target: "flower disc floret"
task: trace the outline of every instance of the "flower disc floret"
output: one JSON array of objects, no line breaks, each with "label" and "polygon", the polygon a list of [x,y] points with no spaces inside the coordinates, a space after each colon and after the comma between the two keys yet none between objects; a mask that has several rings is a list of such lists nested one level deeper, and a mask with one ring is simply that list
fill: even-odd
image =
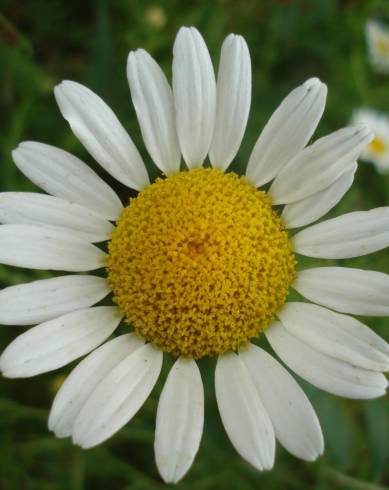
[{"label": "flower disc floret", "polygon": [[223,174],[220,170],[200,168],[178,173],[165,179],[159,179],[132,199],[121,215],[109,246],[108,275],[115,301],[127,320],[141,336],[168,352],[193,358],[217,355],[238,347],[267,328],[286,298],[289,286],[295,275],[295,261],[286,232],[279,217],[272,208],[268,195],[250,185],[245,178],[232,173]]}]

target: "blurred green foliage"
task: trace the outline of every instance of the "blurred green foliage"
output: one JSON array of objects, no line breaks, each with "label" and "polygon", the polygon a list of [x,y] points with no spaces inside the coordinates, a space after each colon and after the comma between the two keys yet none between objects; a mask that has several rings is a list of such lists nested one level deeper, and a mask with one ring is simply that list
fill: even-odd
[{"label": "blurred green foliage", "polygon": [[[202,31],[216,64],[222,39],[231,31],[244,35],[251,50],[253,69],[253,102],[246,136],[233,169],[242,172],[259,132],[282,98],[294,87],[311,76],[318,76],[330,86],[327,109],[316,135],[322,135],[347,124],[354,108],[363,104],[389,113],[389,78],[373,72],[368,62],[364,36],[364,25],[367,17],[389,18],[389,0],[209,0],[196,1],[86,0],[82,2],[58,0],[0,0],[0,190],[38,190],[21,175],[12,162],[10,152],[23,139],[43,141],[72,151],[93,166],[92,160],[74,137],[57,109],[53,95],[53,86],[63,79],[72,79],[88,85],[110,104],[130,133],[148,162],[130,99],[125,73],[126,58],[129,50],[144,47],[157,59],[170,79],[172,42],[180,25],[195,25]],[[84,452],[66,440],[57,440],[47,431],[46,422],[51,401],[62,379],[69,372],[68,368],[29,380],[0,380],[0,490],[71,490],[96,489],[122,490],[163,488],[153,461],[153,436],[156,406],[164,375],[150,399],[133,421],[106,443],[95,449]],[[389,416],[387,399],[364,402],[337,399],[301,382],[319,414],[326,440],[326,453],[316,463],[310,464],[295,459],[278,446],[274,471],[260,474],[242,461],[229,444],[217,413],[213,388],[214,360],[204,360],[200,364],[206,387],[206,427],[199,453],[193,468],[177,489],[253,489],[380,490],[389,486]],[[331,215],[389,204],[389,177],[378,176],[371,165],[361,163],[354,186]],[[0,266],[0,287],[48,276],[47,273]],[[347,265],[388,272],[388,252],[383,251],[360,259],[346,261]],[[18,327],[2,327],[0,334],[1,348],[25,329]],[[388,339],[383,319],[367,319],[366,323]],[[127,191],[104,175],[125,199]],[[151,176],[157,175],[156,168],[149,164]],[[301,267],[314,261],[300,261]]]}]

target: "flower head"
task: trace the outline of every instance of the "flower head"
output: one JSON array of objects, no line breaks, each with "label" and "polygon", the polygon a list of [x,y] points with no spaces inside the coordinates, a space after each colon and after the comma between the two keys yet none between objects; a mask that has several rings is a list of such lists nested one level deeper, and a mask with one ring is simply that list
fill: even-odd
[{"label": "flower head", "polygon": [[[157,63],[142,49],[129,54],[127,71],[131,94],[148,154],[164,175],[151,184],[141,156],[120,122],[100,97],[78,83],[66,81],[54,89],[59,108],[78,138],[100,165],[117,180],[140,193],[122,204],[113,190],[79,159],[61,150],[41,143],[23,142],[13,153],[16,166],[49,195],[33,193],[4,193],[0,195],[0,262],[11,265],[79,273],[6,288],[0,292],[0,323],[35,326],[11,342],[0,358],[1,371],[7,377],[26,377],[56,369],[88,353],[59,389],[50,413],[49,428],[59,437],[69,437],[83,448],[93,447],[110,437],[134,416],[151,392],[159,376],[164,352],[177,357],[161,393],[156,417],[155,460],[163,480],[177,483],[190,468],[200,444],[204,415],[204,393],[197,358],[216,355],[215,385],[218,408],[229,439],[242,457],[261,471],[274,465],[276,438],[291,454],[311,462],[322,453],[324,445],[319,421],[306,395],[283,366],[254,342],[264,333],[277,355],[296,373],[321,389],[349,398],[373,398],[383,394],[388,383],[382,373],[389,368],[388,344],[361,322],[347,315],[388,315],[389,276],[376,272],[334,266],[299,270],[298,256],[338,259],[367,254],[388,246],[389,207],[348,214],[310,226],[291,236],[290,229],[307,226],[325,215],[342,197],[352,184],[358,156],[373,137],[367,126],[347,127],[308,145],[323,112],[327,89],[316,77],[300,85],[284,99],[259,136],[248,163],[245,177],[226,171],[236,155],[245,131],[250,106],[251,72],[249,51],[242,37],[230,34],[223,43],[217,81],[205,42],[196,28],[181,28],[173,49],[173,91]],[[288,289],[294,288],[310,302],[287,302]],[[130,332],[107,341],[123,318]],[[111,306],[92,306],[112,292]],[[107,253],[93,243],[108,241]],[[102,268],[104,277],[84,273]],[[267,192],[258,188],[271,182]],[[202,166],[208,155],[211,167]],[[181,171],[181,154],[187,167]]]},{"label": "flower head", "polygon": [[372,162],[379,173],[389,173],[389,117],[382,113],[369,109],[358,109],[353,113],[352,120],[352,124],[365,124],[369,126],[374,134],[374,138],[362,151],[360,158]]},{"label": "flower head", "polygon": [[389,28],[384,25],[383,23],[373,19],[370,19],[366,25],[366,37],[371,63],[376,69],[378,71],[385,73],[389,73]]}]

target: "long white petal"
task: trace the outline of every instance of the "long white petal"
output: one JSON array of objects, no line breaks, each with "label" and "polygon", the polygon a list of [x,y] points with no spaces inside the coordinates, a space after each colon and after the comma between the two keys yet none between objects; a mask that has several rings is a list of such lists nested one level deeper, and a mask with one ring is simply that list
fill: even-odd
[{"label": "long white petal", "polygon": [[292,286],[303,296],[313,302],[344,313],[349,313],[358,315],[377,316],[389,316],[389,275],[380,272],[370,271],[340,267],[321,267],[303,270],[299,272]]},{"label": "long white petal", "polygon": [[246,128],[251,102],[251,65],[250,54],[246,42],[242,36],[231,34],[223,42],[217,80],[217,93],[216,116],[214,133],[209,155],[212,167],[224,170],[229,166],[239,149]]},{"label": "long white petal", "polygon": [[123,359],[139,348],[144,345],[144,341],[139,337],[133,333],[120,336],[104,344],[79,363],[67,378],[59,390],[55,398],[51,409],[48,423],[49,429],[53,431],[57,437],[67,437],[72,434],[75,421],[82,408],[98,385],[110,371],[116,367]]},{"label": "long white petal", "polygon": [[256,346],[251,344],[248,348],[240,351],[240,357],[250,373],[263,404],[272,422],[276,437],[279,441],[290,453],[304,460],[313,461],[324,451],[324,441],[319,421],[313,408],[306,395],[291,375],[268,353]]},{"label": "long white petal", "polygon": [[69,123],[74,133],[92,156],[103,168],[119,181],[133,189],[140,190],[147,186],[150,181],[142,159],[134,144],[114,113],[100,97],[83,85],[72,81],[64,81],[54,89],[57,103],[63,116]]},{"label": "long white petal", "polygon": [[199,447],[203,429],[204,415],[204,392],[200,372],[195,361],[180,357],[173,366],[170,372],[160,397],[157,414],[154,449],[157,466],[161,476],[166,483],[177,483],[186,473],[192,464]]},{"label": "long white petal", "polygon": [[359,156],[362,150],[374,137],[370,130],[364,126],[344,128],[318,140],[297,154],[278,174],[269,190],[273,204],[284,204],[298,201],[325,189],[336,181]]},{"label": "long white petal", "polygon": [[350,258],[365,255],[383,249],[389,245],[389,207],[381,207],[366,211],[349,213],[320,223],[303,230],[296,234],[292,239],[295,251],[300,254],[312,257],[332,259],[335,258]]},{"label": "long white petal", "polygon": [[287,366],[300,376],[315,386],[330,393],[340,396],[358,399],[368,399],[384,395],[388,383],[384,375],[380,373],[355,366],[322,353],[314,349],[289,332],[280,322],[274,322],[266,331],[266,336],[275,352]]},{"label": "long white petal", "polygon": [[355,173],[357,169],[357,163],[355,161],[349,169],[342,174],[335,182],[325,189],[317,193],[298,201],[286,205],[281,215],[288,229],[307,225],[319,219],[332,209],[342,198],[351,186],[353,182]]},{"label": "long white petal", "polygon": [[86,402],[76,419],[73,431],[73,442],[84,448],[89,448],[97,445],[111,436],[126,424],[136,413],[147,399],[157,380],[162,366],[162,351],[158,350],[151,344],[146,344],[128,355],[113,369],[103,378]]},{"label": "long white petal", "polygon": [[305,147],[315,130],[324,110],[327,91],[326,85],[316,78],[308,80],[288,95],[273,114],[260,135],[250,157],[246,173],[247,178],[254,186],[258,187],[272,180],[287,163],[299,152]]},{"label": "long white petal", "polygon": [[122,209],[122,205],[118,197],[110,187],[94,172],[83,162],[74,156],[58,148],[41,143],[28,141],[20,144],[12,153],[16,166],[36,185],[52,195],[81,205],[92,210],[103,217],[110,220],[116,220],[119,216]]},{"label": "long white petal", "polygon": [[113,333],[122,318],[117,307],[102,306],[79,310],[41,324],[30,329],[16,338],[5,350],[0,358],[0,368],[4,376],[12,378],[32,376],[59,368],[88,353],[100,344]]},{"label": "long white petal", "polygon": [[37,324],[60,316],[70,312],[89,307],[103,299],[111,291],[108,282],[103,278],[87,275],[70,275],[41,280],[19,285],[11,286],[0,291],[0,324],[9,325],[28,325]]},{"label": "long white petal", "polygon": [[316,350],[327,355],[366,369],[381,371],[389,370],[389,345],[380,337],[365,325],[352,317],[331,311],[324,307],[308,303],[298,302],[287,302],[278,313],[279,318],[287,330],[293,335]]},{"label": "long white petal", "polygon": [[88,209],[79,205],[59,198],[37,193],[13,192],[0,193],[0,222],[7,224],[39,224],[50,227],[63,228],[67,230],[76,232],[77,235],[90,242],[98,242],[106,240],[109,238],[114,229],[113,225],[109,222]]},{"label": "long white petal", "polygon": [[106,254],[93,245],[76,236],[72,232],[35,225],[14,224],[0,225],[0,263],[10,265],[34,269],[45,269],[77,272],[98,269],[104,266]]},{"label": "long white petal", "polygon": [[274,463],[275,451],[275,436],[271,421],[261,401],[250,374],[240,358],[233,352],[219,356],[215,373],[215,386],[217,402],[220,414],[224,427],[231,442],[241,457],[260,470],[272,469]]},{"label": "long white petal", "polygon": [[193,27],[189,28],[183,27],[178,31],[173,50],[173,93],[175,102],[178,139],[183,157],[188,167],[192,168],[201,166],[209,150],[213,135],[216,107],[216,85],[214,72],[211,59],[205,43],[200,33]]},{"label": "long white petal", "polygon": [[152,57],[141,48],[134,52],[130,52],[127,64],[127,75],[132,99],[137,115],[146,147],[155,164],[167,175],[175,174],[179,169],[181,157],[176,130],[175,111],[172,91],[162,70]]}]

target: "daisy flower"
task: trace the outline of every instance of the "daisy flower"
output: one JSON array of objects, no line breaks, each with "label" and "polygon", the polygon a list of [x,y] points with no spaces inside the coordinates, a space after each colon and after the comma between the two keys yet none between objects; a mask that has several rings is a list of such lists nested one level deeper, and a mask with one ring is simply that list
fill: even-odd
[{"label": "daisy flower", "polygon": [[379,112],[369,109],[360,108],[353,113],[352,120],[352,124],[367,124],[374,134],[374,139],[361,151],[361,158],[373,163],[377,171],[381,173],[389,173],[389,117]]},{"label": "daisy flower", "polygon": [[381,22],[371,19],[366,24],[365,30],[370,59],[371,64],[377,69],[375,70],[385,73],[389,73],[389,28],[385,27]]},{"label": "daisy flower", "polygon": [[[49,418],[49,428],[59,437],[69,437],[82,448],[91,448],[110,437],[132,418],[148,397],[160,374],[164,352],[176,358],[161,393],[157,410],[154,448],[157,467],[165,482],[177,482],[186,474],[196,455],[203,430],[204,408],[203,385],[197,361],[206,355],[216,357],[215,386],[218,407],[225,430],[237,452],[258,470],[269,470],[274,464],[276,438],[292,455],[312,462],[323,452],[323,436],[315,411],[301,388],[282,364],[252,341],[263,333],[280,359],[297,374],[319,388],[340,396],[365,399],[384,395],[387,382],[382,372],[389,368],[387,342],[350,315],[388,315],[389,277],[383,273],[339,267],[326,267],[298,270],[298,255],[327,259],[350,258],[380,250],[389,244],[389,207],[355,212],[309,226],[291,236],[288,230],[309,225],[323,216],[340,200],[352,183],[359,154],[373,136],[365,126],[344,128],[307,145],[323,113],[327,89],[318,79],[310,79],[291,92],[278,107],[259,136],[243,177],[227,170],[238,151],[248,119],[251,95],[251,67],[249,51],[243,37],[231,34],[224,40],[216,82],[208,49],[196,28],[181,28],[173,49],[173,90],[154,59],[142,49],[129,53],[127,72],[130,89],[147,152],[164,175],[151,184],[141,156],[116,116],[100,97],[76,82],[64,81],[54,89],[60,111],[75,134],[98,163],[117,180],[140,193],[123,206],[114,191],[78,158],[54,147],[35,142],[24,142],[12,153],[18,169],[50,195],[34,193],[3,193],[0,198],[0,262],[8,265],[79,273],[5,288],[0,294],[0,323],[12,325],[39,324],[18,337],[3,351],[0,367],[7,378],[26,377],[56,369],[84,355],[90,354],[73,370],[56,395]],[[133,331],[108,340],[122,319]],[[290,287],[298,291],[308,301],[286,302]],[[113,306],[92,306],[112,292]],[[93,243],[108,241],[107,253]],[[104,277],[84,273],[102,268]],[[268,192],[258,188],[271,182]],[[202,166],[208,154],[211,166]],[[181,154],[187,168],[181,170]]]}]

